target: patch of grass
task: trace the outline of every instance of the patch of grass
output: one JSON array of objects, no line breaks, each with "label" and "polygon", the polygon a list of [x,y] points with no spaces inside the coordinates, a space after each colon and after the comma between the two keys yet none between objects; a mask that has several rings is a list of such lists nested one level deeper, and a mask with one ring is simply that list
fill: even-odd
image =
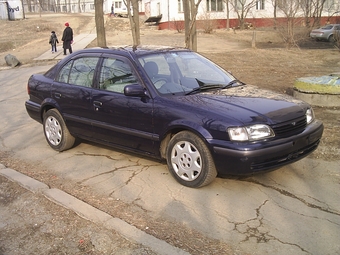
[{"label": "patch of grass", "polygon": [[0,42],[0,52],[5,52],[10,50],[14,48],[15,48],[15,47],[14,43],[10,41],[5,41],[7,42]]}]

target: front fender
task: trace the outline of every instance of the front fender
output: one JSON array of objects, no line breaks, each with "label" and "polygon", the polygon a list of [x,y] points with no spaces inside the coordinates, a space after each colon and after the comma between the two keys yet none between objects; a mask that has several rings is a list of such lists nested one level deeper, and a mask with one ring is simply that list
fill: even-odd
[{"label": "front fender", "polygon": [[173,134],[185,130],[187,130],[192,132],[199,136],[205,141],[209,139],[212,139],[212,136],[210,132],[202,126],[194,122],[189,121],[184,119],[177,119],[179,120],[175,120],[170,123],[169,124],[167,130],[163,133],[165,134],[163,137],[167,136],[165,135],[171,133]]},{"label": "front fender", "polygon": [[212,137],[210,133],[204,128],[196,123],[188,121],[189,120],[179,119],[180,120],[175,120],[171,122],[166,130],[163,134],[164,135],[160,135],[160,154],[163,159],[167,158],[166,157],[166,151],[168,144],[171,139],[172,136],[177,133],[186,130],[186,131],[190,131],[195,134],[199,136],[204,142],[208,147],[210,145],[209,144],[206,139],[211,139]]}]

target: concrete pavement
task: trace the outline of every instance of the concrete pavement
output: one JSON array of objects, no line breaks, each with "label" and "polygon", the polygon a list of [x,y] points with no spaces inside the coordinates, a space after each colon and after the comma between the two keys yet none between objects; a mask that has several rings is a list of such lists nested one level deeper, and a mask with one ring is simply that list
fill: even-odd
[{"label": "concrete pavement", "polygon": [[103,226],[109,230],[114,230],[127,239],[133,242],[136,242],[144,246],[149,248],[157,254],[171,255],[175,254],[182,255],[187,255],[190,254],[161,240],[140,230],[133,226],[118,218],[116,218],[68,194],[61,190],[53,188],[49,188],[49,186],[41,182],[0,164],[0,174],[10,180],[19,184],[19,185],[32,192],[31,195],[35,197],[35,194],[41,194],[54,203],[74,212],[81,217],[96,224]]},{"label": "concrete pavement", "polygon": [[[74,37],[74,41],[72,45],[72,48],[73,52],[83,49],[95,39],[96,39],[96,34],[80,34]],[[56,53],[52,53],[50,49],[38,57],[33,59],[36,60],[40,60],[57,59],[61,59],[64,57],[63,53],[62,42],[61,40],[57,46],[57,51]],[[69,54],[68,52],[67,50],[67,54]]]}]

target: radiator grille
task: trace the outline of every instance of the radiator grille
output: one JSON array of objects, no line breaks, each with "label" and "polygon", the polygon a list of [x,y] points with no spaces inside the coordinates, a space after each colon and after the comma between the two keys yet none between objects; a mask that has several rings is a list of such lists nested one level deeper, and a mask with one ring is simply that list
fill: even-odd
[{"label": "radiator grille", "polygon": [[288,122],[282,123],[278,125],[272,126],[273,131],[274,130],[276,138],[277,137],[286,137],[297,134],[301,133],[305,129],[307,124],[306,119],[306,117],[305,116],[298,119],[292,120]]}]

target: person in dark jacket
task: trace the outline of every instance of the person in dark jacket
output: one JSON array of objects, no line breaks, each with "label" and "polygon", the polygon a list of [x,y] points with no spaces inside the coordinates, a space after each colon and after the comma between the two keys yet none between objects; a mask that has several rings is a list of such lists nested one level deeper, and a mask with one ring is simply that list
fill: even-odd
[{"label": "person in dark jacket", "polygon": [[51,43],[52,49],[52,53],[57,52],[57,48],[56,44],[59,43],[57,36],[54,30],[53,32],[52,30],[49,42],[50,45]]},{"label": "person in dark jacket", "polygon": [[71,27],[69,27],[69,23],[66,22],[65,24],[66,28],[64,30],[62,38],[63,43],[64,55],[66,55],[66,50],[69,49],[69,50],[70,55],[72,53],[72,49],[71,45],[73,42],[73,31]]}]

